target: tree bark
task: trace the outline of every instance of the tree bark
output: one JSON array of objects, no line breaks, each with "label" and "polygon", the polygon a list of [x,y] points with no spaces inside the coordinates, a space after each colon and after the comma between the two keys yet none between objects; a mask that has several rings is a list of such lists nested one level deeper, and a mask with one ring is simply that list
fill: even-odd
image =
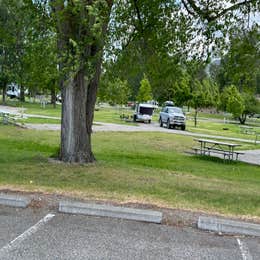
[{"label": "tree bark", "polygon": [[55,109],[56,107],[56,94],[55,87],[51,88],[51,103]]},{"label": "tree bark", "polygon": [[194,117],[194,124],[196,128],[197,126],[197,118],[198,114],[198,110],[196,107]]},{"label": "tree bark", "polygon": [[90,135],[92,132],[92,125],[93,123],[95,106],[97,94],[97,90],[98,88],[101,71],[102,58],[101,60],[101,57],[96,65],[95,75],[94,76],[90,82],[88,86],[88,92],[86,106],[86,119],[87,131]]},{"label": "tree bark", "polygon": [[69,80],[67,84],[62,87],[62,113],[61,136],[61,143],[60,160],[67,162],[75,162],[80,163],[93,162],[95,159],[91,150],[91,140],[90,135],[92,134],[87,131],[86,122],[86,98],[86,94],[87,88],[86,88],[84,76],[85,76],[84,70],[82,70],[77,73],[73,79]]},{"label": "tree bark", "polygon": [[240,124],[244,125],[246,121],[247,115],[246,114],[242,114],[239,118]]},{"label": "tree bark", "polygon": [[20,94],[20,100],[21,102],[25,102],[25,94],[24,91],[25,93],[24,87],[25,86],[21,85]]},{"label": "tree bark", "polygon": [[5,104],[6,104],[6,90],[7,86],[6,83],[4,83],[2,91],[2,103]]}]

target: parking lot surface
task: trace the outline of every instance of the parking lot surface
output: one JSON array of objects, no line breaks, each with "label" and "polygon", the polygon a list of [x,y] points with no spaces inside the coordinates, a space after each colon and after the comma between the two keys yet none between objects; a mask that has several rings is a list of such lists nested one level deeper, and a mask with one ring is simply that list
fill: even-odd
[{"label": "parking lot surface", "polygon": [[260,259],[260,239],[251,237],[225,236],[220,236],[212,233],[202,232],[192,228],[183,228],[116,219],[63,214],[45,209],[34,209],[30,208],[24,209],[17,209],[9,207],[0,206],[0,259],[237,259]]}]

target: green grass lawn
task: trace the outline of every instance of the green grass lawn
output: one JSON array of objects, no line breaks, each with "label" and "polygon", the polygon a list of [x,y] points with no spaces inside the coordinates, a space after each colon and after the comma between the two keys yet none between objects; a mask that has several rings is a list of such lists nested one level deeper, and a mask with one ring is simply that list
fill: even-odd
[{"label": "green grass lawn", "polygon": [[[230,114],[225,114],[225,116],[223,112],[221,113],[213,113],[199,112],[198,115],[199,118],[208,118],[215,119],[224,120],[225,117],[228,120],[232,120],[232,115]],[[194,117],[194,113],[195,113],[193,109],[191,109],[191,111],[186,114],[190,117]]]},{"label": "green grass lawn", "polygon": [[[200,133],[211,135],[238,138],[244,139],[255,140],[256,136],[253,134],[247,134],[241,133],[240,125],[238,124],[230,124],[219,123],[208,121],[199,121],[196,128],[194,125],[194,122],[188,119],[187,123],[187,130],[191,132]],[[253,128],[260,133],[260,128],[258,127]],[[260,140],[259,137],[258,140]]]},{"label": "green grass lawn", "polygon": [[[61,117],[61,106],[59,103],[54,109],[53,105],[49,104],[46,105],[45,108],[41,108],[40,103],[21,102],[17,100],[8,100],[7,104],[8,106],[17,107],[21,109],[25,109],[24,113],[28,114],[41,115],[53,117]],[[120,115],[124,114],[129,116],[133,115],[134,111],[129,108],[122,109],[111,107],[99,107],[95,112],[94,116],[94,120],[107,123],[130,124],[135,125],[137,124],[126,122],[120,118]],[[25,123],[59,123],[59,120],[46,119],[36,118],[30,118],[22,120]]]},{"label": "green grass lawn", "polygon": [[8,100],[7,103],[8,106],[17,107],[21,109],[25,109],[25,112],[23,113],[30,114],[44,115],[47,116],[60,117],[61,115],[61,105],[56,105],[56,108],[54,108],[52,104],[48,104],[44,107],[46,108],[41,107],[40,103],[21,102],[19,100],[15,100],[15,99],[13,100]]},{"label": "green grass lawn", "polygon": [[220,159],[207,159],[188,155],[183,153],[194,145],[192,137],[179,136],[171,134],[155,133],[94,133],[93,138],[93,148],[98,162],[91,165],[72,165],[51,162],[47,159],[58,151],[59,137],[57,132],[25,130],[11,126],[0,125],[0,188],[11,188],[32,191],[41,191],[68,194],[83,198],[104,199],[127,202],[151,203],[162,206],[221,213],[229,215],[258,217],[260,220],[260,167],[248,165],[243,163],[225,163]]},{"label": "green grass lawn", "polygon": [[61,120],[57,119],[42,118],[34,117],[30,117],[26,118],[17,120],[17,122],[21,123],[36,124],[60,124],[61,122]]}]

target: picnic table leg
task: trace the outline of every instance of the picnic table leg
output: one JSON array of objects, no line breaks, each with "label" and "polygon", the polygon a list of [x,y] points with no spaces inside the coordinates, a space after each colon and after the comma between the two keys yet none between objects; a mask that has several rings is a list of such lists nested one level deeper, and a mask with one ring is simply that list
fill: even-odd
[{"label": "picnic table leg", "polygon": [[[204,148],[203,146],[204,155],[208,155],[206,153],[206,142],[204,142]],[[209,151],[208,150],[208,152],[209,152]]]},{"label": "picnic table leg", "polygon": [[201,156],[203,153],[203,142],[201,142],[201,147],[200,152]]},{"label": "picnic table leg", "polygon": [[3,116],[3,124],[6,124],[7,126],[8,122],[8,116],[9,115],[5,114]]}]

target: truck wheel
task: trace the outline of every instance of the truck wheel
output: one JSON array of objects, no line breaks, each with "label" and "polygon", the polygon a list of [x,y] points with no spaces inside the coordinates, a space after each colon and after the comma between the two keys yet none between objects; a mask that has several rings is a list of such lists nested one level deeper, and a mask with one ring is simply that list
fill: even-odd
[{"label": "truck wheel", "polygon": [[181,127],[181,131],[182,129],[184,132],[185,128],[185,125],[182,125]]},{"label": "truck wheel", "polygon": [[135,114],[133,117],[133,121],[136,122],[137,118],[137,116]]},{"label": "truck wheel", "polygon": [[167,123],[167,128],[170,129],[171,127],[170,120],[168,118]]},{"label": "truck wheel", "polygon": [[149,125],[151,122],[151,120],[148,120]]},{"label": "truck wheel", "polygon": [[160,127],[163,127],[163,123],[161,118],[160,117],[159,122]]}]

